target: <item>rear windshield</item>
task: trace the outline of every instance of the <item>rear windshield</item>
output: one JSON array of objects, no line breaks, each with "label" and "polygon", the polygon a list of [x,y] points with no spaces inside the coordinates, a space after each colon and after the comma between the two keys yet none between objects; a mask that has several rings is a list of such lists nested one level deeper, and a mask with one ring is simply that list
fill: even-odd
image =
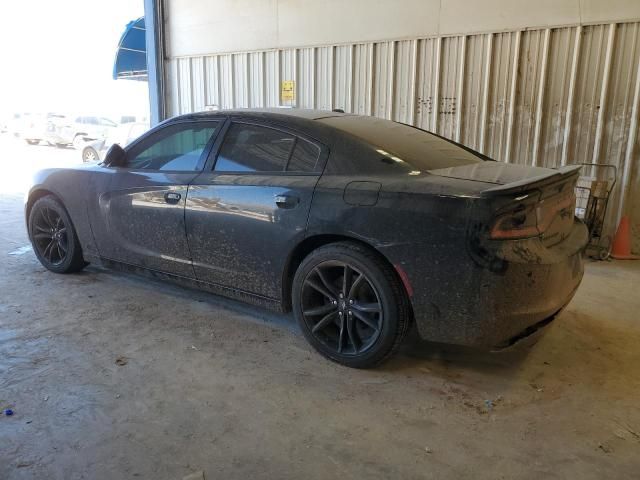
[{"label": "rear windshield", "polygon": [[414,170],[421,171],[453,167],[482,162],[482,158],[469,151],[446,140],[425,131],[402,124],[373,117],[361,116],[338,116],[320,119],[320,121],[357,137],[374,147],[381,155],[399,163],[405,163]]}]

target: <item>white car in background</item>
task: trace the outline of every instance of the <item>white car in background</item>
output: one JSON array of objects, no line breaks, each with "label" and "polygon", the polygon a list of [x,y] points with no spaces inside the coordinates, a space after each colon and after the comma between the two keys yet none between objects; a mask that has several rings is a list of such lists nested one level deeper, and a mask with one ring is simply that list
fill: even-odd
[{"label": "white car in background", "polygon": [[87,142],[104,139],[113,131],[118,127],[117,123],[107,118],[98,116],[79,116],[74,118],[72,122],[64,125],[57,126],[54,132],[50,132],[54,144],[59,147],[63,147],[71,145],[78,149],[83,149]]},{"label": "white car in background", "polygon": [[123,148],[149,129],[149,124],[140,122],[123,123],[111,131],[110,131],[106,138],[87,142],[82,149],[82,158],[83,162],[101,162],[109,148],[114,144],[118,144]]},{"label": "white car in background", "polygon": [[48,112],[50,113],[25,113],[21,114],[16,133],[30,145],[36,145],[45,140],[49,143],[53,143],[49,136],[50,132],[55,130],[56,126],[66,123],[66,116],[62,114]]}]

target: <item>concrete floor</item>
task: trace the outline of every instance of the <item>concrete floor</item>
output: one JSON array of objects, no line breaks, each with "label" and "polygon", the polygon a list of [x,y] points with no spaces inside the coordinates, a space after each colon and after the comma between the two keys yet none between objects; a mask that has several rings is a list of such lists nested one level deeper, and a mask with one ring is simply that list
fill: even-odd
[{"label": "concrete floor", "polygon": [[[348,370],[326,361],[310,350],[290,317],[276,315],[202,293],[91,267],[79,275],[60,276],[47,272],[29,251],[19,250],[28,244],[22,218],[22,196],[17,193],[0,196],[0,408],[12,407],[16,415],[0,418],[0,479],[180,479],[193,472],[204,471],[207,479],[435,478],[439,479],[638,478],[640,467],[640,307],[640,262],[588,263],[584,282],[570,306],[534,345],[498,355],[408,341],[400,356],[377,371]],[[48,155],[46,147],[36,147],[24,155]],[[5,176],[5,185],[16,185]]]}]

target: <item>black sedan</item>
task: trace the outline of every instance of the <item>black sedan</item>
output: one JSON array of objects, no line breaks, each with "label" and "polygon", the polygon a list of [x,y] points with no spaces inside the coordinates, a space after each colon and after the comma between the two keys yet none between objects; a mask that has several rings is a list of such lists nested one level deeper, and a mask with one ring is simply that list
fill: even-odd
[{"label": "black sedan", "polygon": [[35,253],[43,266],[56,273],[76,272],[91,263],[137,271],[283,311],[293,310],[307,341],[324,356],[348,366],[365,368],[379,364],[395,352],[413,321],[422,339],[487,348],[507,347],[550,322],[573,296],[583,276],[582,250],[588,238],[585,226],[574,218],[577,166],[551,169],[496,162],[458,144],[413,127],[376,118],[334,112],[302,110],[242,110],[185,115],[165,121],[123,149],[114,145],[102,164],[39,171],[26,201],[26,222]]}]

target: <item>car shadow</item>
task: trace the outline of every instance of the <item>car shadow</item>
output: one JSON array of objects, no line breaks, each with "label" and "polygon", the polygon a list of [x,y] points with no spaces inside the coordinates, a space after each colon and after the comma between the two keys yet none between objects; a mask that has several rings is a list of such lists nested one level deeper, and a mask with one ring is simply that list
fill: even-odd
[{"label": "car shadow", "polygon": [[[487,351],[474,348],[426,341],[419,337],[415,324],[412,325],[395,358],[379,367],[379,369],[388,372],[413,370],[436,365],[445,366],[449,365],[492,374],[503,374],[518,369],[520,364],[526,359],[540,334],[530,337],[507,349],[499,351]],[[292,313],[281,313],[190,287],[123,271],[91,266],[77,275],[93,276],[95,281],[100,282],[100,276],[95,273],[104,273],[120,282],[125,282],[140,288],[156,292],[160,291],[182,300],[208,304],[213,308],[222,308],[243,316],[249,321],[284,329],[296,335],[303,335]]]},{"label": "car shadow", "polygon": [[78,274],[102,273],[156,292],[160,291],[177,298],[185,300],[208,304],[213,308],[220,308],[229,310],[245,317],[250,321],[286,329],[297,334],[302,334],[292,314],[278,312],[265,308],[222,296],[195,288],[187,284],[181,284],[140,275],[125,271],[95,266],[91,266]]},{"label": "car shadow", "polygon": [[389,363],[387,368],[391,370],[402,370],[436,364],[443,365],[451,364],[467,369],[489,373],[502,374],[519,369],[522,362],[528,357],[541,334],[536,334],[506,349],[493,351],[470,347],[426,341],[420,338],[414,324],[408,334],[400,348],[397,359]]}]

